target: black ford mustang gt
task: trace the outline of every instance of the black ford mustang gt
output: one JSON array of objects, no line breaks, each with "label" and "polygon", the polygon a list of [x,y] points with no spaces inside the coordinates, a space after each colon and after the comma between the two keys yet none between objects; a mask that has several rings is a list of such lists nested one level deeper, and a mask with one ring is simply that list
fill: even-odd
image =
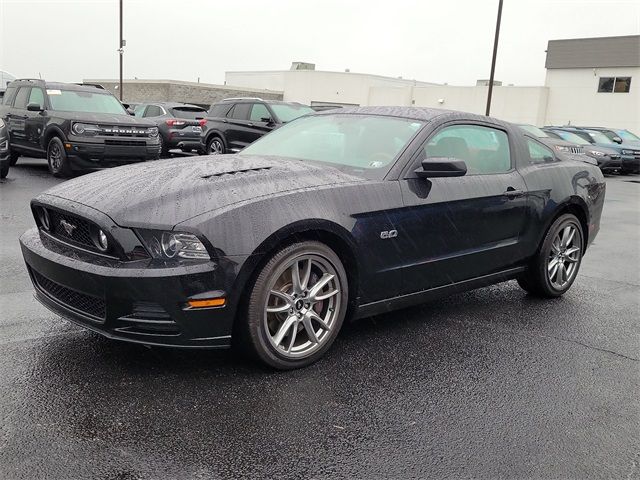
[{"label": "black ford mustang gt", "polygon": [[552,298],[564,294],[575,280],[584,252],[597,233],[606,189],[599,167],[576,160],[558,159],[552,150],[518,127],[491,118],[434,109],[388,108],[340,109],[302,117],[260,139],[239,154],[169,160],[107,170],[62,183],[31,201],[37,227],[21,236],[22,251],[39,300],[58,314],[110,338],[155,345],[190,347],[228,347],[232,341],[273,367],[287,369],[308,365],[322,356],[334,341],[346,316],[364,317],[437,297],[515,278],[529,293]]}]

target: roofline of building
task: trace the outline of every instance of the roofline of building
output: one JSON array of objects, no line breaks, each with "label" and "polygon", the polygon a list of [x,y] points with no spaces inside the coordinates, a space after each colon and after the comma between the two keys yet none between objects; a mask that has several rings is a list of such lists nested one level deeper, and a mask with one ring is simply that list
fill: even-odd
[{"label": "roofline of building", "polygon": [[[265,89],[261,89],[246,87],[229,85],[213,84],[198,82],[194,82],[178,80],[162,79],[123,79],[123,84],[134,84],[138,83],[143,84],[156,84],[193,86],[196,87],[218,89],[234,91],[242,91],[259,93],[282,94],[282,91]],[[88,83],[114,83],[119,84],[119,79],[83,79],[83,82]]]},{"label": "roofline of building", "polygon": [[640,39],[640,35],[613,35],[615,36],[592,37],[570,38],[558,39],[548,40],[548,42],[554,42],[571,41],[590,40],[613,39],[631,38],[636,37]]},{"label": "roofline of building", "polygon": [[320,70],[251,70],[247,71],[237,70],[232,71],[225,71],[225,74],[255,74],[278,73],[303,73],[308,74],[313,72],[334,74],[363,76],[406,83],[409,84],[442,85],[434,82],[428,82],[411,79],[392,77],[374,74],[354,72],[328,71]]}]

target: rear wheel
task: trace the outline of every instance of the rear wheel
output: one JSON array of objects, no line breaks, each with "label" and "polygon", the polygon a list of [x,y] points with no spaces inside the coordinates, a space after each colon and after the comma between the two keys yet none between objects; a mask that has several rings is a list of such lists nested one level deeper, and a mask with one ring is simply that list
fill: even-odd
[{"label": "rear wheel", "polygon": [[282,370],[304,367],[320,359],[334,341],[342,325],[347,308],[348,298],[347,276],[341,261],[330,248],[319,242],[309,241],[294,244],[284,248],[276,253],[261,270],[249,294],[246,310],[247,314],[241,326],[241,340],[251,355],[270,366]]},{"label": "rear wheel", "polygon": [[225,154],[225,149],[223,141],[217,136],[210,139],[207,144],[206,152],[208,155]]},{"label": "rear wheel", "polygon": [[62,141],[57,136],[50,139],[47,150],[47,160],[50,173],[57,177],[62,178],[71,176],[71,170],[67,156]]},{"label": "rear wheel", "polygon": [[519,285],[525,290],[533,295],[550,298],[561,296],[569,289],[575,280],[581,263],[584,243],[582,228],[578,219],[573,214],[564,214],[554,221],[547,233],[539,251],[532,261],[527,271],[518,278]]}]

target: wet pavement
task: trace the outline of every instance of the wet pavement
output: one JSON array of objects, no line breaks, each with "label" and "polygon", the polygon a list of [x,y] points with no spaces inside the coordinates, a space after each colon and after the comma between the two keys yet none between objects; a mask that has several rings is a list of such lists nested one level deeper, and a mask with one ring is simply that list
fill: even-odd
[{"label": "wet pavement", "polygon": [[35,301],[16,238],[33,224],[28,201],[38,193],[60,181],[48,175],[44,160],[21,160],[0,187],[0,478],[98,478],[102,479],[183,478],[640,478],[640,176],[607,177],[607,196],[601,232],[587,254],[575,285],[562,299],[543,301],[527,296],[514,281],[347,325],[323,361],[303,370],[284,373],[272,372],[226,352],[196,352],[144,347],[111,341],[64,322]]}]

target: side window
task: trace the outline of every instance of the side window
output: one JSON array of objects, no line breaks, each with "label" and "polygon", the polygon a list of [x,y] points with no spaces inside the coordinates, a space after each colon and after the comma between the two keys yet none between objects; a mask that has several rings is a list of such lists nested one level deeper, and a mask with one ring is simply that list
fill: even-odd
[{"label": "side window", "polygon": [[249,115],[249,111],[251,104],[247,103],[239,103],[234,106],[227,114],[227,118],[230,118],[238,120],[247,120]]},{"label": "side window", "polygon": [[424,148],[426,158],[442,157],[459,159],[466,162],[468,174],[486,174],[508,172],[511,168],[510,148],[507,134],[503,131],[488,127],[472,125],[456,125],[442,129],[428,141]]},{"label": "side window", "polygon": [[217,104],[212,106],[209,112],[209,117],[214,117],[212,118],[221,117],[225,117],[229,111],[232,105],[228,103],[224,104]]},{"label": "side window", "polygon": [[143,116],[146,117],[155,117],[163,115],[163,111],[162,110],[159,106],[155,105],[149,105],[146,110]]},{"label": "side window", "polygon": [[142,104],[141,105],[137,105],[134,110],[134,116],[138,117],[142,117],[143,116],[146,105]]},{"label": "side window", "polygon": [[14,107],[17,108],[26,109],[31,88],[32,87],[21,87],[18,91],[14,103]]},{"label": "side window", "polygon": [[527,138],[528,151],[529,151],[530,160],[532,164],[538,164],[551,162],[555,160],[555,158],[552,150],[545,146],[544,146],[537,142]]},{"label": "side window", "polygon": [[38,105],[42,108],[44,108],[44,94],[41,88],[32,87],[29,98],[28,103],[28,104],[32,104],[33,103]]},{"label": "side window", "polygon": [[17,91],[17,87],[13,86],[10,86],[6,89],[3,100],[3,104],[8,105],[12,104],[13,100],[16,95]]},{"label": "side window", "polygon": [[264,104],[253,104],[251,109],[250,120],[258,122],[263,122],[267,121],[266,119],[272,118],[267,108]]}]

